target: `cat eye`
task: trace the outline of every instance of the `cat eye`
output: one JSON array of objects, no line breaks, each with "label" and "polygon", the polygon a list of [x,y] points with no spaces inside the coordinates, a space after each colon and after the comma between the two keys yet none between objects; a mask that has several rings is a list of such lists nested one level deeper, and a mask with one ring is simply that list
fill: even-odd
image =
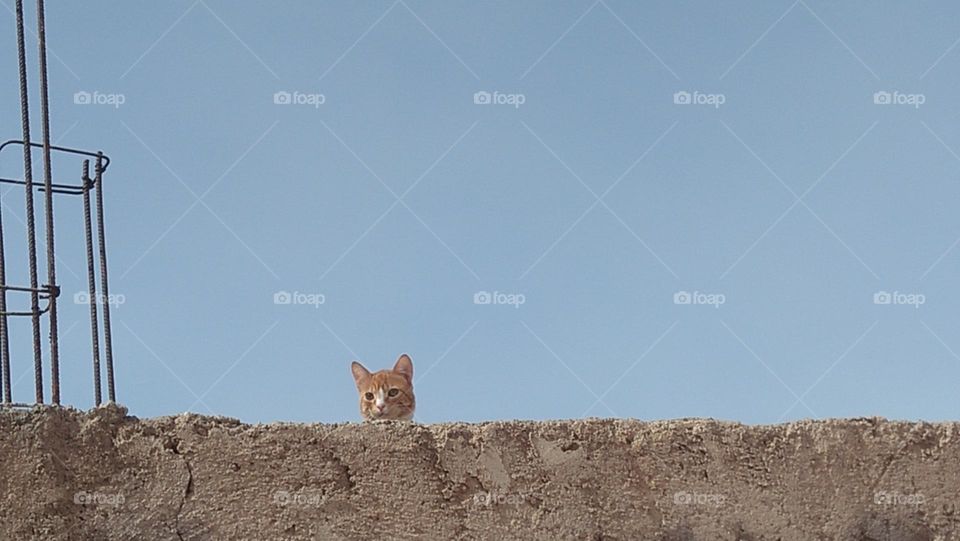
[{"label": "cat eye", "polygon": [[375,400],[374,399],[374,394],[370,392],[366,392],[368,393],[365,393],[364,398],[369,401]]},{"label": "cat eye", "polygon": [[393,388],[388,391],[388,396],[391,397],[395,397],[399,394],[399,390],[397,388]]}]

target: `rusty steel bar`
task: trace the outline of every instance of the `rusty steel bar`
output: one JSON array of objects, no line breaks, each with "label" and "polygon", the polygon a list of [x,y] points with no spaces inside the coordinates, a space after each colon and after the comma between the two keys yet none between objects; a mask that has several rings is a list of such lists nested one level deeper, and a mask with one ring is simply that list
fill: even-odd
[{"label": "rusty steel bar", "polygon": [[57,300],[59,289],[57,285],[56,269],[52,180],[48,78],[45,21],[44,0],[37,0],[38,55],[39,61],[41,118],[44,174],[44,203],[46,246],[47,284],[51,291],[49,301],[49,325],[52,403],[60,405],[59,354]]},{"label": "rusty steel bar", "polygon": [[100,353],[99,338],[98,315],[97,307],[98,301],[95,276],[95,266],[92,227],[91,216],[91,207],[89,191],[92,185],[92,181],[89,176],[89,160],[83,160],[82,178],[85,188],[83,195],[84,228],[87,260],[88,286],[88,294],[91,328],[91,338],[93,357],[93,369],[95,405],[99,406],[102,402]]},{"label": "rusty steel bar", "polygon": [[[33,189],[31,146],[24,143],[24,172],[26,221],[31,297],[31,313],[33,338],[36,402],[41,405],[44,401],[44,395],[42,375],[42,356],[37,267]],[[24,30],[23,0],[16,0],[16,16],[21,114],[23,141],[30,142],[29,100],[28,95]]]},{"label": "rusty steel bar", "polygon": [[107,255],[105,241],[105,231],[103,205],[103,173],[106,167],[104,161],[105,157],[102,152],[98,152],[95,164],[95,181],[97,222],[102,298],[104,299],[103,306],[104,332],[104,348],[109,402],[116,402],[111,326],[107,262]]},{"label": "rusty steel bar", "polygon": [[12,396],[10,368],[10,357],[6,300],[6,284],[5,253],[3,241],[3,235],[2,212],[0,212],[0,391],[2,391],[2,396],[0,396],[0,402],[7,404],[12,402]]},{"label": "rusty steel bar", "polygon": [[[109,156],[104,155],[100,152],[94,152],[68,147],[54,145],[50,145],[51,149],[56,151],[83,156],[96,157],[102,155],[104,162],[103,170],[106,171],[111,161]],[[0,145],[0,152],[10,145],[22,145],[25,143],[21,140],[8,140],[1,144]],[[39,143],[30,143],[30,146],[37,148],[42,148],[43,145]]]}]

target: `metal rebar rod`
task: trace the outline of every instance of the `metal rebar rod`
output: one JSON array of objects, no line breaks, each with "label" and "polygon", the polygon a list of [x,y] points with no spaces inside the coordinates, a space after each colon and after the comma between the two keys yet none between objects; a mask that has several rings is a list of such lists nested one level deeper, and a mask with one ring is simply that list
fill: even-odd
[{"label": "metal rebar rod", "polygon": [[49,301],[49,327],[52,399],[52,404],[60,404],[59,352],[58,335],[57,296],[58,290],[56,272],[51,156],[51,148],[47,56],[45,33],[45,23],[44,0],[37,0],[38,53],[39,63],[41,115],[45,195],[44,202],[46,242],[47,285],[52,289]]},{"label": "metal rebar rod", "polygon": [[6,287],[5,253],[3,241],[3,235],[2,212],[0,212],[0,390],[2,390],[2,397],[0,397],[0,402],[5,403],[12,403],[12,398],[11,393],[10,356],[7,320],[6,293]]},{"label": "metal rebar rod", "polygon": [[104,299],[103,306],[104,330],[104,348],[108,389],[108,401],[116,402],[112,345],[109,295],[106,246],[105,242],[103,202],[103,172],[105,168],[103,163],[104,157],[102,152],[98,152],[95,167],[95,179],[96,201],[97,222],[102,298]]},{"label": "metal rebar rod", "polygon": [[30,277],[32,322],[34,357],[36,402],[41,405],[44,401],[42,374],[42,357],[38,287],[33,188],[31,148],[29,144],[30,138],[29,106],[27,82],[25,42],[24,37],[24,23],[23,0],[16,0],[16,18],[19,68],[20,99],[24,155],[25,203],[29,270]]},{"label": "metal rebar rod", "polygon": [[87,261],[88,285],[88,297],[90,308],[91,334],[93,358],[93,369],[95,405],[99,406],[102,402],[99,334],[97,308],[98,299],[96,289],[94,252],[93,241],[90,198],[89,191],[92,185],[92,181],[89,176],[89,160],[83,160],[82,179],[85,188],[82,195],[83,201],[84,227]]}]

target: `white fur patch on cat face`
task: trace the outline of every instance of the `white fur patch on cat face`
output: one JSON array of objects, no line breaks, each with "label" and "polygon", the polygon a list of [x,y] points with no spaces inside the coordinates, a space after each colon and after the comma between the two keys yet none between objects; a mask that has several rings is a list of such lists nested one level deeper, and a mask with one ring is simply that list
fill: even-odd
[{"label": "white fur patch on cat face", "polygon": [[379,389],[376,393],[375,403],[376,409],[382,413],[386,406],[386,402],[385,398],[386,398],[385,392],[383,389]]}]

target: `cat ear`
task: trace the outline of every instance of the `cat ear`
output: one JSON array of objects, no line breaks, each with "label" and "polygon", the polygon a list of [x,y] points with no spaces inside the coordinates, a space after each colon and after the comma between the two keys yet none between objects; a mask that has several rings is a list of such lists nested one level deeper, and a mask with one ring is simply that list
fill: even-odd
[{"label": "cat ear", "polygon": [[411,358],[406,354],[402,354],[398,359],[393,367],[393,371],[402,375],[407,378],[407,380],[412,382],[413,376],[413,366]]},{"label": "cat ear", "polygon": [[370,376],[370,373],[363,365],[356,361],[353,361],[351,365],[351,369],[355,382],[359,386],[361,380],[366,378],[366,377]]}]

